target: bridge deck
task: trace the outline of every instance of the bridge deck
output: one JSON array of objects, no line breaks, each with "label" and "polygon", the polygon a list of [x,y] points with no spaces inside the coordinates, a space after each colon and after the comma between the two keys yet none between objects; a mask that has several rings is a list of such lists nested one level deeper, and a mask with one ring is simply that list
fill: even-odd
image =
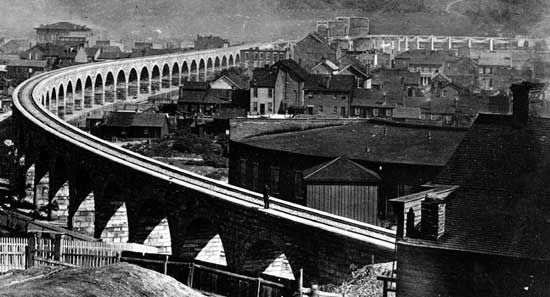
[{"label": "bridge deck", "polygon": [[270,209],[264,211],[261,194],[257,193],[207,178],[135,153],[112,144],[89,134],[67,123],[40,105],[37,98],[33,98],[33,92],[37,85],[51,77],[64,71],[62,69],[39,75],[21,84],[14,93],[14,104],[17,110],[26,118],[56,137],[102,157],[165,181],[188,188],[249,208],[253,208],[285,220],[289,220],[352,238],[390,250],[394,250],[395,236],[395,231],[341,217],[274,198]]}]

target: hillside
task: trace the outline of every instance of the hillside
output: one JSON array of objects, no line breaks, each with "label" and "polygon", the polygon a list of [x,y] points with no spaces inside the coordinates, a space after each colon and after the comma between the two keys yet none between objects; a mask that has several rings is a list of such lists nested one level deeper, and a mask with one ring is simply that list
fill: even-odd
[{"label": "hillside", "polygon": [[278,0],[274,1],[262,0],[123,0],[117,1],[99,0],[95,1],[75,0],[32,0],[22,1],[0,0],[3,9],[0,24],[4,34],[32,34],[32,28],[40,24],[64,20],[86,24],[98,30],[100,36],[121,39],[164,40],[176,38],[193,38],[197,33],[222,35],[234,41],[271,40],[279,38],[297,38],[314,29],[316,20],[343,15],[370,16],[374,33],[446,34],[461,35],[467,34],[480,35],[502,32],[524,33],[536,31],[542,33],[540,23],[548,20],[549,0],[369,0]]}]

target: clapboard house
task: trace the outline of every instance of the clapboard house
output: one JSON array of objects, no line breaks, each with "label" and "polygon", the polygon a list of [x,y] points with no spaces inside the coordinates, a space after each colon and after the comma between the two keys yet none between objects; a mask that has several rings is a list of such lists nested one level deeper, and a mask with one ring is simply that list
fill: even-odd
[{"label": "clapboard house", "polygon": [[[259,192],[267,185],[271,188],[271,194],[279,198],[304,205],[309,205],[327,211],[370,222],[378,221],[365,214],[361,216],[339,212],[338,208],[342,205],[355,203],[358,194],[349,192],[346,187],[359,184],[362,191],[369,193],[361,203],[364,207],[374,204],[371,208],[379,219],[393,218],[388,199],[412,192],[419,186],[435,177],[443,167],[464,135],[464,130],[417,126],[371,121],[361,121],[342,125],[299,131],[277,133],[230,140],[229,183]],[[327,198],[325,194],[313,195],[314,191],[325,191],[326,187],[338,189],[332,197],[334,204],[328,207],[321,205],[321,199]],[[351,169],[359,175],[355,177],[339,173]],[[239,134],[232,127],[231,135]],[[320,174],[326,175],[327,179],[319,178]],[[238,129],[247,129],[244,125]],[[334,179],[328,178],[333,175]]]},{"label": "clapboard house", "polygon": [[480,114],[441,173],[433,181],[433,189],[392,200],[398,219],[397,238],[397,296],[548,296],[550,285],[548,279],[550,265],[550,187],[550,119],[529,117],[529,90],[540,89],[540,85],[523,83],[511,86],[514,96],[513,115]]}]

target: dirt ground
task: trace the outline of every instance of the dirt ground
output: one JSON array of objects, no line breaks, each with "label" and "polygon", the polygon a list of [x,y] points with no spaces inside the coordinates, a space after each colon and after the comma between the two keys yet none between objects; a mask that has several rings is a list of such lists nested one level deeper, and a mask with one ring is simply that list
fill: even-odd
[{"label": "dirt ground", "polygon": [[204,296],[168,276],[127,263],[119,263],[114,265],[97,268],[68,268],[38,267],[23,271],[13,271],[0,275],[0,296],[19,297],[59,297],[71,296],[94,297],[124,297],[129,296],[136,297],[173,297],[180,296],[199,297]]}]

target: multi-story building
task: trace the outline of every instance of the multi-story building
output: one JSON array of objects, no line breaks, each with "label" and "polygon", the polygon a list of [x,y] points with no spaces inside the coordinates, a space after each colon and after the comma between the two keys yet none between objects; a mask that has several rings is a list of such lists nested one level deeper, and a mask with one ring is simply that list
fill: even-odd
[{"label": "multi-story building", "polygon": [[241,60],[241,66],[248,69],[259,68],[267,66],[271,66],[277,62],[277,61],[287,59],[289,53],[287,49],[261,49],[257,47],[244,50],[241,50],[240,54]]},{"label": "multi-story building", "polygon": [[310,75],[304,86],[304,97],[305,113],[311,115],[319,115],[337,117],[348,117],[350,113],[350,104],[353,91],[355,87],[355,77],[351,75],[313,74],[315,75]]},{"label": "multi-story building", "polygon": [[194,43],[194,49],[197,50],[208,49],[229,47],[230,45],[229,41],[218,36],[214,36],[210,35],[206,36],[197,35],[196,39]]},{"label": "multi-story building", "polygon": [[302,67],[309,71],[317,64],[324,59],[327,59],[333,61],[337,61],[337,49],[331,46],[327,41],[327,40],[320,35],[314,32],[309,34],[304,38],[291,47],[291,57]]},{"label": "multi-story building", "polygon": [[77,25],[72,23],[66,22],[59,22],[52,24],[46,25],[42,25],[36,28],[35,28],[37,36],[37,43],[41,44],[48,43],[58,44],[71,43],[76,43],[84,45],[88,44],[89,40],[93,35],[92,30],[85,26]]},{"label": "multi-story building", "polygon": [[253,70],[253,74],[250,83],[250,104],[249,115],[268,115],[276,113],[278,112],[274,110],[275,102],[276,82],[277,80],[278,70],[274,68],[266,67],[262,68],[257,68]]}]

